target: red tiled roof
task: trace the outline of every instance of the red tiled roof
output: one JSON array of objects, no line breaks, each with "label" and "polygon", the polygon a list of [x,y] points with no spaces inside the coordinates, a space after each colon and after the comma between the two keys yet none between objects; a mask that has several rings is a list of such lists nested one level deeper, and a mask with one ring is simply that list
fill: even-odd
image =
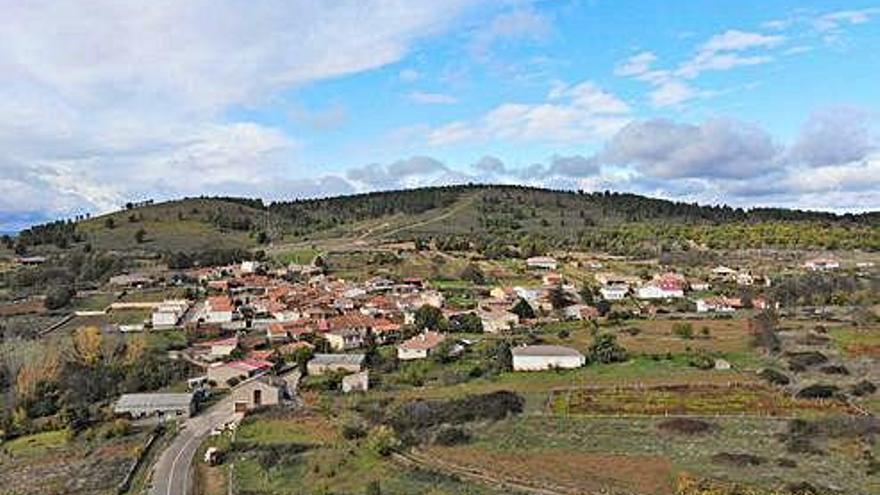
[{"label": "red tiled roof", "polygon": [[446,340],[446,336],[437,332],[428,331],[418,335],[400,344],[400,348],[411,350],[428,350],[432,349],[441,343]]}]

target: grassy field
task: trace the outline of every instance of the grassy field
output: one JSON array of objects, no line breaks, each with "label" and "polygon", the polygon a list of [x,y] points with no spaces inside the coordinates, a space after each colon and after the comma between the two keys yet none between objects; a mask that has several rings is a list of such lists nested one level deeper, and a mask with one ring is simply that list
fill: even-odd
[{"label": "grassy field", "polygon": [[238,431],[229,461],[234,464],[234,476],[236,487],[241,493],[284,494],[340,493],[363,493],[367,483],[379,482],[382,494],[397,494],[428,493],[436,495],[490,495],[500,493],[487,487],[476,485],[436,473],[401,466],[371,451],[364,440],[348,440],[343,437],[339,425],[334,421],[322,416],[301,416],[262,418],[245,422]]},{"label": "grassy field", "polygon": [[[803,480],[822,486],[837,485],[846,493],[875,493],[880,484],[865,473],[865,461],[858,458],[858,451],[840,448],[846,441],[824,445],[827,454],[818,456],[791,455],[779,441],[779,434],[788,427],[785,421],[766,419],[711,419],[715,427],[710,433],[699,435],[673,434],[659,428],[664,418],[651,419],[559,418],[540,416],[529,416],[496,422],[473,430],[475,440],[466,446],[430,448],[428,454],[441,460],[547,483],[576,487],[612,488],[618,493],[669,493],[673,474],[679,471],[766,488],[775,488],[793,480]],[[749,454],[758,457],[758,466],[721,464],[714,456],[720,453]],[[785,456],[796,460],[794,467],[783,467],[777,461]]]},{"label": "grassy field", "polygon": [[626,388],[612,387],[559,390],[552,392],[548,401],[548,409],[552,414],[571,415],[700,415],[704,416],[723,415],[766,416],[799,416],[812,417],[818,414],[842,414],[849,410],[844,404],[834,401],[823,402],[797,399],[767,386],[681,385],[649,388]]},{"label": "grassy field", "polygon": [[309,248],[297,248],[299,249],[282,250],[272,253],[272,258],[282,265],[297,264],[303,265],[310,264],[318,255],[322,254],[320,250]]},{"label": "grassy field", "polygon": [[0,492],[22,495],[74,493],[86,495],[102,495],[115,492],[116,487],[145,441],[145,433],[136,433],[123,437],[106,440],[97,435],[92,438],[77,438],[69,441],[66,431],[60,430],[25,436],[0,445]]},{"label": "grassy field", "polygon": [[117,300],[116,294],[108,292],[106,293],[98,293],[92,294],[82,297],[77,297],[72,304],[72,309],[75,311],[100,311],[106,309],[109,305]]},{"label": "grassy field", "polygon": [[861,356],[880,357],[880,328],[876,327],[864,328],[839,327],[830,329],[829,333],[838,349],[853,357]]}]

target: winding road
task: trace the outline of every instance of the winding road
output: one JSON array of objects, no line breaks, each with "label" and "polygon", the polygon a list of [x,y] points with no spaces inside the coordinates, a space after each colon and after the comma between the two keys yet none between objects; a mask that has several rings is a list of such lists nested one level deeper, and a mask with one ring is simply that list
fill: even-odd
[{"label": "winding road", "polygon": [[234,420],[240,419],[241,413],[233,413],[233,402],[231,396],[227,396],[202,414],[188,419],[181,424],[181,429],[172,442],[159,457],[153,468],[152,483],[149,491],[150,495],[186,495],[190,493],[191,485],[191,479],[190,475],[195,454],[199,447],[212,430]]},{"label": "winding road", "polygon": [[[191,473],[195,455],[201,445],[214,428],[218,428],[232,421],[238,421],[243,417],[243,413],[234,413],[232,394],[229,394],[204,412],[183,422],[177,435],[171,443],[160,455],[153,467],[149,495],[190,495],[192,486]],[[288,390],[295,403],[296,391],[300,376],[297,370],[282,377],[286,381]]]}]

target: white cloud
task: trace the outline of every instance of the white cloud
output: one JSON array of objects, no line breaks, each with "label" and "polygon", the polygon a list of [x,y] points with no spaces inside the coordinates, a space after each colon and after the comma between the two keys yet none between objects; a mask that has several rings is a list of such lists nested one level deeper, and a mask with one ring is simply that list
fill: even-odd
[{"label": "white cloud", "polygon": [[[0,49],[0,141],[5,157],[0,164],[6,198],[17,197],[16,191],[41,190],[28,201],[0,201],[4,216],[27,216],[29,210],[58,216],[82,208],[106,210],[127,197],[209,192],[239,184],[244,188],[282,183],[295,169],[297,140],[270,126],[229,120],[228,111],[236,107],[258,107],[273,102],[280,93],[317,81],[370,70],[400,61],[415,41],[445,30],[473,1],[413,2],[402,0],[343,0],[332,2],[266,0],[255,2],[158,0],[149,2],[98,0],[84,8],[80,1],[13,2],[4,5]],[[336,126],[346,118],[341,104],[324,108],[292,110],[291,117],[313,128]],[[413,78],[413,73],[401,71],[401,79]]]},{"label": "white cloud", "polygon": [[614,71],[615,75],[627,77],[634,76],[642,76],[649,71],[653,63],[657,60],[657,56],[652,52],[648,51],[644,51],[630,57],[616,65]]},{"label": "white cloud", "polygon": [[408,93],[407,98],[414,103],[434,105],[449,105],[458,103],[458,99],[451,95],[440,93],[415,91]]},{"label": "white cloud", "polygon": [[525,7],[497,15],[487,26],[476,31],[470,47],[473,55],[479,59],[486,59],[490,57],[493,46],[499,43],[520,40],[540,41],[546,38],[552,31],[552,24],[546,16],[534,10]]},{"label": "white cloud", "polygon": [[398,77],[400,81],[407,83],[415,82],[421,78],[421,73],[414,69],[403,69],[398,73]]},{"label": "white cloud", "polygon": [[822,15],[813,20],[813,25],[815,29],[821,32],[835,31],[844,25],[850,25],[861,24],[869,22],[873,16],[880,14],[880,8],[867,8],[869,9],[856,10],[838,11]]},{"label": "white cloud", "polygon": [[531,141],[542,140],[560,142],[586,142],[609,137],[626,124],[629,120],[630,107],[626,102],[590,81],[585,81],[573,86],[555,86],[548,96],[547,101],[540,103],[505,103],[496,107],[474,121],[455,121],[432,130],[427,137],[430,145],[446,145],[471,140]]}]

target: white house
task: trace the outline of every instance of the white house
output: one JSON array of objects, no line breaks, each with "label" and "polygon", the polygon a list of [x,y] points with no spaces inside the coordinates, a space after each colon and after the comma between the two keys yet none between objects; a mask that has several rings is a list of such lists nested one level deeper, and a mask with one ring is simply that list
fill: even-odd
[{"label": "white house", "polygon": [[517,347],[512,349],[513,367],[514,371],[534,371],[561,368],[569,369],[578,368],[585,365],[586,359],[584,355],[574,349],[567,347],[552,345],[533,345]]},{"label": "white house", "polygon": [[431,331],[426,331],[403,342],[397,346],[397,357],[401,360],[409,360],[424,359],[428,357],[430,353],[446,340],[446,336],[440,333]]},{"label": "white house", "polygon": [[683,291],[680,289],[665,289],[656,284],[650,283],[636,289],[636,295],[638,299],[657,299],[678,298],[683,297]]},{"label": "white house", "polygon": [[599,291],[603,299],[610,301],[617,301],[622,300],[628,295],[629,291],[629,287],[627,285],[620,284],[616,285],[610,285],[601,287]]},{"label": "white house", "polygon": [[230,298],[223,296],[210,297],[206,302],[203,313],[203,318],[206,323],[228,323],[233,320],[234,306]]},{"label": "white house", "polygon": [[695,301],[696,307],[696,311],[699,313],[713,312],[724,313],[734,312],[737,307],[741,307],[742,303],[741,300],[723,297],[711,297],[707,298],[698,299]]},{"label": "white house", "polygon": [[548,256],[534,256],[536,257],[531,257],[526,260],[526,264],[528,268],[532,269],[553,270],[557,269],[558,264],[556,259]]},{"label": "white house", "polygon": [[153,329],[165,329],[172,328],[178,325],[179,321],[190,307],[189,301],[183,300],[166,300],[154,309],[151,319]]},{"label": "white house", "polygon": [[812,271],[831,271],[836,270],[840,268],[840,264],[838,260],[827,258],[816,258],[818,259],[809,260],[805,262],[804,267]]},{"label": "white house", "polygon": [[364,335],[361,331],[351,328],[340,328],[324,333],[323,336],[328,342],[333,350],[337,351],[341,351],[359,348],[363,345]]}]

